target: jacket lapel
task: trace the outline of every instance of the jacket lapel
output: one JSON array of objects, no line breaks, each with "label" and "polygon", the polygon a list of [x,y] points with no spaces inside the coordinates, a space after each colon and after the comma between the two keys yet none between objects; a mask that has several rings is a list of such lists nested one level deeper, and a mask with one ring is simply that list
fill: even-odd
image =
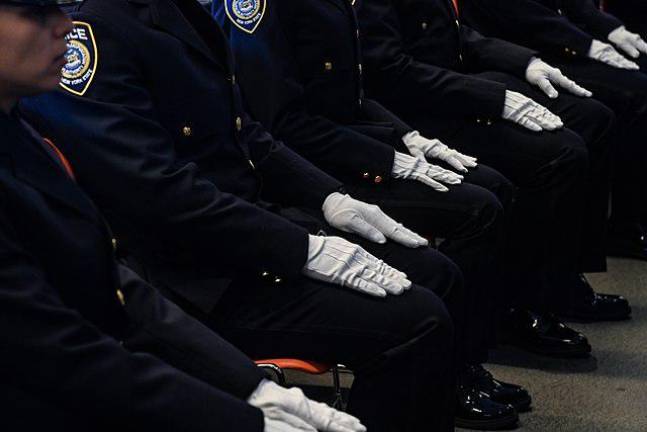
[{"label": "jacket lapel", "polygon": [[[200,35],[184,16],[178,7],[170,0],[148,0],[153,24],[160,29],[174,36],[195,50],[199,52],[208,59],[217,64],[222,68],[227,70],[228,66],[221,61],[228,63],[229,59],[219,59]],[[212,20],[214,27],[218,25],[209,15],[205,10],[205,18]],[[225,56],[229,53],[224,50]],[[188,0],[192,2],[198,0]],[[222,51],[221,47],[217,47]],[[142,0],[135,0],[139,2]]]}]

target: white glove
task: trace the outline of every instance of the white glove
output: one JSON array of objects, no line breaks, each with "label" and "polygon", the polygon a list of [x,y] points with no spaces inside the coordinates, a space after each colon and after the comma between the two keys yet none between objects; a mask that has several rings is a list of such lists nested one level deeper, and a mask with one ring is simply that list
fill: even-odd
[{"label": "white glove", "polygon": [[450,189],[438,182],[443,182],[447,184],[460,184],[464,177],[441,167],[429,164],[424,159],[420,159],[396,151],[392,173],[393,178],[410,179],[419,181],[427,185],[440,192],[446,192]]},{"label": "white glove", "polygon": [[563,123],[560,118],[538,103],[520,93],[512,91],[506,90],[506,93],[502,118],[512,121],[533,131],[554,130],[563,127]]},{"label": "white glove", "polygon": [[264,432],[317,432],[315,428],[297,418],[279,410],[267,409],[263,410],[264,420]]},{"label": "white glove", "polygon": [[639,66],[635,63],[627,59],[619,53],[616,50],[612,45],[604,43],[598,40],[593,40],[589,53],[589,57],[593,59],[607,64],[613,67],[631,70],[638,70]]},{"label": "white glove", "polygon": [[327,197],[322,206],[323,213],[326,220],[330,225],[345,232],[355,233],[374,242],[384,244],[388,238],[410,248],[429,245],[427,240],[390,218],[376,205],[372,205],[354,199],[349,196],[334,192]]},{"label": "white glove", "polygon": [[529,83],[538,86],[549,98],[556,98],[559,94],[552,84],[555,84],[578,96],[585,97],[591,97],[592,93],[574,82],[562,74],[560,70],[551,66],[543,61],[539,58],[533,57],[530,61],[526,70],[526,78]]},{"label": "white glove", "polygon": [[647,44],[638,34],[630,32],[623,26],[621,26],[611,32],[608,36],[608,40],[621,49],[633,58],[639,58],[640,53],[647,54]]},{"label": "white glove", "polygon": [[325,404],[310,400],[297,388],[286,389],[269,380],[264,379],[248,399],[249,404],[262,410],[266,421],[265,432],[290,432],[294,431],[325,432],[366,432],[366,429],[357,418],[332,408]]},{"label": "white glove", "polygon": [[402,140],[408,149],[411,155],[420,159],[427,157],[434,158],[444,161],[455,169],[462,172],[467,172],[469,168],[473,168],[477,166],[477,159],[473,157],[465,155],[455,150],[450,148],[437,139],[428,139],[424,137],[416,130],[405,135]]},{"label": "white glove", "polygon": [[303,274],[314,279],[347,287],[373,296],[384,297],[388,294],[399,295],[412,286],[411,282],[407,279],[407,275],[389,266],[385,263],[367,252],[361,247],[338,237],[324,237],[310,235],[308,258],[303,270]]}]

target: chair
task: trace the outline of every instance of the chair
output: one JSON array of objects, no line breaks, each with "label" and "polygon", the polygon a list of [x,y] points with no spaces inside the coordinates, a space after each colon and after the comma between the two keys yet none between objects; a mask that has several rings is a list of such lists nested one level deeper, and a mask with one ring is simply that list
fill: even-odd
[{"label": "chair", "polygon": [[288,358],[283,358],[279,359],[273,359],[255,360],[257,366],[265,370],[271,371],[277,378],[280,385],[286,385],[286,380],[284,370],[293,370],[307,373],[315,375],[321,375],[328,372],[332,372],[334,393],[334,399],[332,406],[337,409],[343,409],[343,399],[341,391],[341,387],[339,369],[339,365],[332,365],[311,361]]}]

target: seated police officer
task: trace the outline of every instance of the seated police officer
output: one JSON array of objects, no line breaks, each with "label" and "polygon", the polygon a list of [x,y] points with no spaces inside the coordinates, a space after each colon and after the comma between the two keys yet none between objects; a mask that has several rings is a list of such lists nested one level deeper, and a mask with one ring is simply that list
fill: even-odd
[{"label": "seated police officer", "polygon": [[[354,4],[359,16],[365,62],[367,91],[422,132],[431,133],[499,170],[520,189],[513,209],[513,227],[506,270],[515,307],[508,324],[510,342],[544,354],[569,356],[582,354],[590,349],[584,337],[569,329],[552,316],[553,311],[594,320],[626,317],[629,313],[627,302],[621,298],[593,294],[592,288],[578,277],[581,271],[605,270],[604,236],[607,214],[610,164],[608,134],[612,126],[613,113],[599,102],[582,96],[592,95],[540,59],[536,52],[498,39],[486,38],[460,23],[451,0],[356,0]],[[519,290],[515,287],[529,285],[532,289]],[[523,309],[531,309],[540,314],[525,313]],[[561,118],[549,112],[544,105],[556,112]]]},{"label": "seated police officer", "polygon": [[[246,2],[239,0],[213,2],[211,9],[228,36],[238,64],[237,77],[252,115],[271,130],[272,135],[325,171],[343,180],[347,189],[354,195],[379,206],[419,232],[431,233],[443,239],[438,248],[459,266],[465,278],[465,302],[460,306],[465,317],[465,330],[459,344],[456,424],[472,428],[502,427],[517,423],[517,415],[508,403],[523,411],[530,406],[530,397],[524,389],[495,380],[482,366],[487,359],[502,288],[497,270],[503,241],[502,206],[496,195],[507,205],[512,199],[512,186],[503,176],[483,165],[477,167],[474,159],[449,148],[440,141],[425,138],[376,102],[363,96],[360,50],[353,8],[348,0],[308,1],[279,0]],[[427,162],[425,156],[451,170]]]},{"label": "seated police officer", "polygon": [[[427,241],[387,217],[378,207],[360,202],[340,192],[341,183],[314,167],[272,137],[245,113],[226,39],[214,21],[196,0],[87,0],[71,12],[75,22],[59,92],[27,101],[22,105],[59,144],[75,167],[77,178],[104,211],[124,249],[135,258],[140,269],[168,295],[253,358],[288,356],[345,364],[356,374],[348,407],[372,431],[417,431],[428,428],[446,431],[453,427],[453,328],[437,292],[448,305],[461,304],[462,277],[455,265],[441,254],[425,246]],[[405,272],[390,267],[354,243],[360,243]],[[352,242],[329,234],[346,235]],[[461,317],[456,315],[456,325],[461,329]]]},{"label": "seated police officer", "polygon": [[[628,30],[619,19],[600,10],[592,0],[521,0],[513,2],[498,0],[461,0],[461,12],[468,24],[486,35],[499,37],[535,48],[544,57],[594,92],[595,97],[613,109],[618,119],[613,138],[617,144],[612,192],[612,205],[607,250],[608,254],[647,260],[647,152],[644,142],[647,134],[647,44],[639,35]],[[642,9],[636,9],[636,16],[640,15]],[[642,14],[646,10],[643,1]]]},{"label": "seated police officer", "polygon": [[66,51],[65,36],[73,26],[57,6],[78,0],[1,0],[0,5],[0,323],[0,396],[4,430],[46,431],[109,431],[122,430],[193,431],[296,432],[301,431],[360,432],[366,430],[357,419],[304,397],[297,389],[286,390],[264,379],[256,365],[242,353],[157,293],[152,287],[116,261],[110,230],[92,203],[75,183],[73,169],[51,141],[45,140],[15,112],[18,98],[52,90],[58,85]]}]

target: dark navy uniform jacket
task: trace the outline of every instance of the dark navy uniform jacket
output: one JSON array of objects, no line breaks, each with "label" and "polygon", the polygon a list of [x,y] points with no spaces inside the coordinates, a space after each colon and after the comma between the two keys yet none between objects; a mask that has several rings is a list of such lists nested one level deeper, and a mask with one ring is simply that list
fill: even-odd
[{"label": "dark navy uniform jacket", "polygon": [[630,31],[637,32],[643,37],[647,37],[647,2],[643,0],[607,0],[603,2],[606,11],[622,20]]},{"label": "dark navy uniform jacket", "polygon": [[233,60],[224,34],[206,10],[195,0],[88,0],[71,13],[74,20],[91,25],[99,58],[92,81],[82,97],[63,90],[23,105],[26,111],[60,142],[78,170],[79,181],[99,205],[125,247],[143,261],[151,279],[208,313],[234,278],[267,276],[279,282],[300,275],[307,257],[308,231],[278,214],[279,210],[262,200],[271,198],[280,204],[320,210],[325,197],[342,185],[270,136],[262,126],[246,115],[234,70]]},{"label": "dark navy uniform jacket", "polygon": [[435,117],[447,120],[455,117],[482,118],[498,118],[502,115],[506,88],[503,84],[472,75],[480,72],[491,71],[505,72],[523,78],[528,64],[535,52],[526,48],[494,38],[487,38],[460,22],[451,0],[364,0],[356,4],[361,29],[368,92],[388,107],[399,113],[408,113],[402,117],[432,113]]},{"label": "dark navy uniform jacket", "polygon": [[251,0],[250,4],[260,5],[257,15],[262,17],[256,26],[248,28],[236,23],[234,11],[244,0],[223,0],[215,4],[217,19],[230,38],[239,68],[239,75],[245,98],[254,116],[269,128],[273,134],[316,165],[345,181],[367,181],[380,183],[390,177],[393,165],[394,146],[404,147],[400,139],[412,129],[376,102],[364,97],[362,78],[362,61],[356,16],[349,0]]},{"label": "dark navy uniform jacket", "polygon": [[469,25],[487,35],[504,38],[554,55],[587,57],[593,38],[606,42],[610,32],[622,25],[621,21],[599,9],[592,0],[459,0],[461,16]]},{"label": "dark navy uniform jacket", "polygon": [[25,394],[69,414],[70,428],[82,417],[89,421],[89,430],[98,430],[107,425],[115,426],[112,430],[175,430],[210,431],[221,429],[260,432],[263,428],[262,413],[242,402],[259,383],[261,376],[252,362],[205,327],[179,310],[133,273],[117,264],[111,232],[91,201],[65,172],[62,164],[46,150],[40,137],[16,118],[0,112],[0,382],[0,398],[3,402],[3,423],[18,431],[26,425],[41,424],[48,430],[48,418],[35,410],[32,418],[14,418],[12,406],[16,394]]}]

